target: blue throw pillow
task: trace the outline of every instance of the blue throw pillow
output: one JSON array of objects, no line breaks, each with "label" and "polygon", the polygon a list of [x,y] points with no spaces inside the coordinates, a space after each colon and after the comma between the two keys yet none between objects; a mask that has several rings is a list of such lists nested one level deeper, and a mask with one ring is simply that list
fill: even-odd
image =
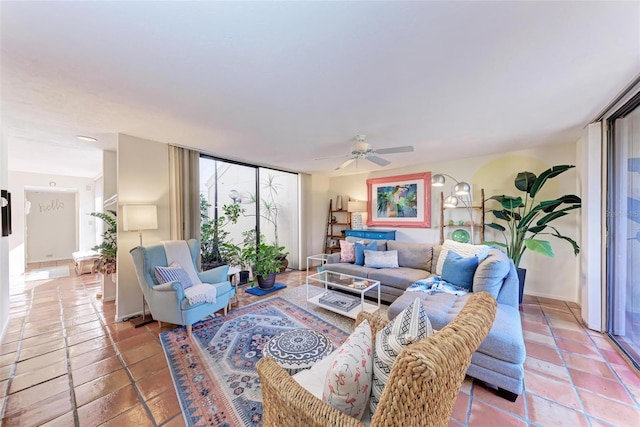
[{"label": "blue throw pillow", "polygon": [[441,278],[445,281],[459,287],[461,287],[471,291],[473,283],[473,278],[476,270],[479,264],[478,257],[474,256],[472,257],[464,258],[453,251],[449,250],[443,265]]},{"label": "blue throw pillow", "polygon": [[187,288],[193,285],[188,273],[183,269],[179,267],[169,267],[155,266],[155,274],[159,284],[177,281],[183,285],[183,288]]},{"label": "blue throw pillow", "polygon": [[364,254],[364,250],[368,250],[377,251],[377,242],[372,240],[369,244],[365,245],[361,243],[355,242],[355,265],[363,266],[365,259]]}]

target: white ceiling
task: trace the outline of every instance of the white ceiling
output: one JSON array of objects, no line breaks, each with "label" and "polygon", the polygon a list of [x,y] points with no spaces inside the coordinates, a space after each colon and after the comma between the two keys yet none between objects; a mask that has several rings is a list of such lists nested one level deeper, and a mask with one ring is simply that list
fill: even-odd
[{"label": "white ceiling", "polygon": [[[345,159],[313,160],[318,157],[348,154],[355,135],[363,132],[375,149],[413,144],[417,153],[383,155],[394,169],[419,162],[468,157],[537,145],[577,141],[581,131],[640,71],[640,2],[31,2],[0,2],[1,34],[1,115],[3,132],[9,145],[9,169],[91,177],[100,170],[100,149],[115,149],[117,132],[197,148],[207,153],[296,171],[329,172]],[[357,171],[380,170],[379,166],[360,161]],[[79,142],[74,135],[89,135],[98,138],[98,143]]]}]

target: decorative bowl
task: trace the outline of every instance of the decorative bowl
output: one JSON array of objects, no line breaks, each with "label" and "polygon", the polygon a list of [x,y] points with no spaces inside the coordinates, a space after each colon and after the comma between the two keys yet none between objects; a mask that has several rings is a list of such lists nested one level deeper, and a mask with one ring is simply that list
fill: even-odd
[{"label": "decorative bowl", "polygon": [[468,243],[470,240],[470,235],[467,231],[462,229],[458,229],[458,230],[453,231],[451,235],[452,240],[462,243]]}]

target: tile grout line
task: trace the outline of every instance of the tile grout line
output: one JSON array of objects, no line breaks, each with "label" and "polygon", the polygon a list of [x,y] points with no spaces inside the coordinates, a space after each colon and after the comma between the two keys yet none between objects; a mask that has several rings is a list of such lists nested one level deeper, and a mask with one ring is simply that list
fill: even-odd
[{"label": "tile grout line", "polygon": [[[579,413],[582,413],[590,427],[592,424],[590,420],[591,416],[586,410],[584,403],[580,395],[572,377],[567,364],[562,350],[558,344],[558,340],[559,338],[555,335],[553,326],[550,323],[546,313],[542,307],[540,307],[544,319],[548,327],[552,338],[553,338],[557,351],[562,361],[564,369],[565,369],[570,382],[572,388],[575,393],[581,408],[581,411],[575,411]],[[570,309],[570,308],[564,301],[564,304],[569,310],[574,320],[578,321],[578,320]],[[577,324],[581,327],[582,331],[586,334],[582,325],[578,322]]]},{"label": "tile grout line", "polygon": [[60,288],[59,278],[58,280],[57,291],[60,315],[60,320],[62,324],[63,335],[65,344],[65,352],[67,365],[68,379],[74,423],[76,427],[80,426],[79,418],[77,408],[77,404],[71,366],[68,337],[67,332],[67,328],[64,319],[64,309],[62,301],[62,291]]},{"label": "tile grout line", "polygon": [[31,311],[33,303],[33,291],[35,288],[34,286],[30,291],[30,295],[28,307],[22,320],[20,330],[20,337],[18,340],[18,346],[16,350],[14,360],[11,366],[10,373],[6,386],[5,397],[3,401],[2,407],[0,410],[0,426],[4,419],[9,399],[9,391],[11,387],[16,372],[20,354],[22,350],[24,333],[25,326],[26,320]]},{"label": "tile grout line", "polygon": [[[143,397],[138,387],[137,383],[133,377],[126,364],[123,357],[112,336],[105,319],[103,319],[104,315],[104,311],[102,316],[98,316],[102,328],[104,329],[112,347],[124,371],[129,379],[138,399],[154,427],[158,427],[152,412],[151,411]],[[96,314],[98,311],[95,305],[94,300],[89,294],[86,288],[84,281],[82,281],[82,286],[85,296],[88,296],[90,303]],[[132,409],[128,408],[126,410],[105,421],[106,422]],[[147,334],[150,333],[146,326],[143,326]]]},{"label": "tile grout line", "polygon": [[[630,397],[631,401],[635,403],[635,409],[640,409],[640,403],[630,391],[625,383],[618,374],[616,370],[612,368],[613,363],[608,360],[602,352],[602,350],[596,343],[592,336],[587,331],[588,328],[582,323],[582,319],[577,317],[573,311],[571,312],[578,324],[582,329],[582,330],[588,338],[590,342],[602,358],[604,362],[607,366],[613,373],[615,377],[617,383],[621,385],[629,397]],[[623,404],[625,403],[612,399],[610,399]],[[605,336],[606,338],[606,334],[602,334],[604,339]],[[570,311],[572,309],[569,307]]]}]

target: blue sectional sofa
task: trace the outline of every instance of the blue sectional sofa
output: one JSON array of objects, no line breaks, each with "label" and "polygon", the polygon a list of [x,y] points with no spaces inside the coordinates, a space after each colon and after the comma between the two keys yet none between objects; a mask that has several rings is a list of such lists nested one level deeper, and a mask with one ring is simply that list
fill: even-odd
[{"label": "blue sectional sofa", "polygon": [[[524,384],[524,363],[526,355],[518,303],[518,280],[517,273],[512,261],[500,250],[491,248],[488,252],[487,258],[480,262],[473,278],[473,292],[486,291],[496,298],[498,305],[495,321],[487,337],[474,354],[467,375],[497,387],[499,395],[513,402],[522,393]],[[405,291],[412,282],[434,275],[442,246],[436,245],[388,241],[383,244],[378,243],[378,250],[398,250],[398,260],[399,268],[389,268],[377,269],[339,262],[340,254],[331,255],[324,269],[380,280],[383,299],[392,302],[388,311],[389,319],[393,319],[416,298],[420,298],[434,329],[440,330],[455,317],[466,303],[470,295],[458,296],[445,293],[429,294],[425,292]]]}]

